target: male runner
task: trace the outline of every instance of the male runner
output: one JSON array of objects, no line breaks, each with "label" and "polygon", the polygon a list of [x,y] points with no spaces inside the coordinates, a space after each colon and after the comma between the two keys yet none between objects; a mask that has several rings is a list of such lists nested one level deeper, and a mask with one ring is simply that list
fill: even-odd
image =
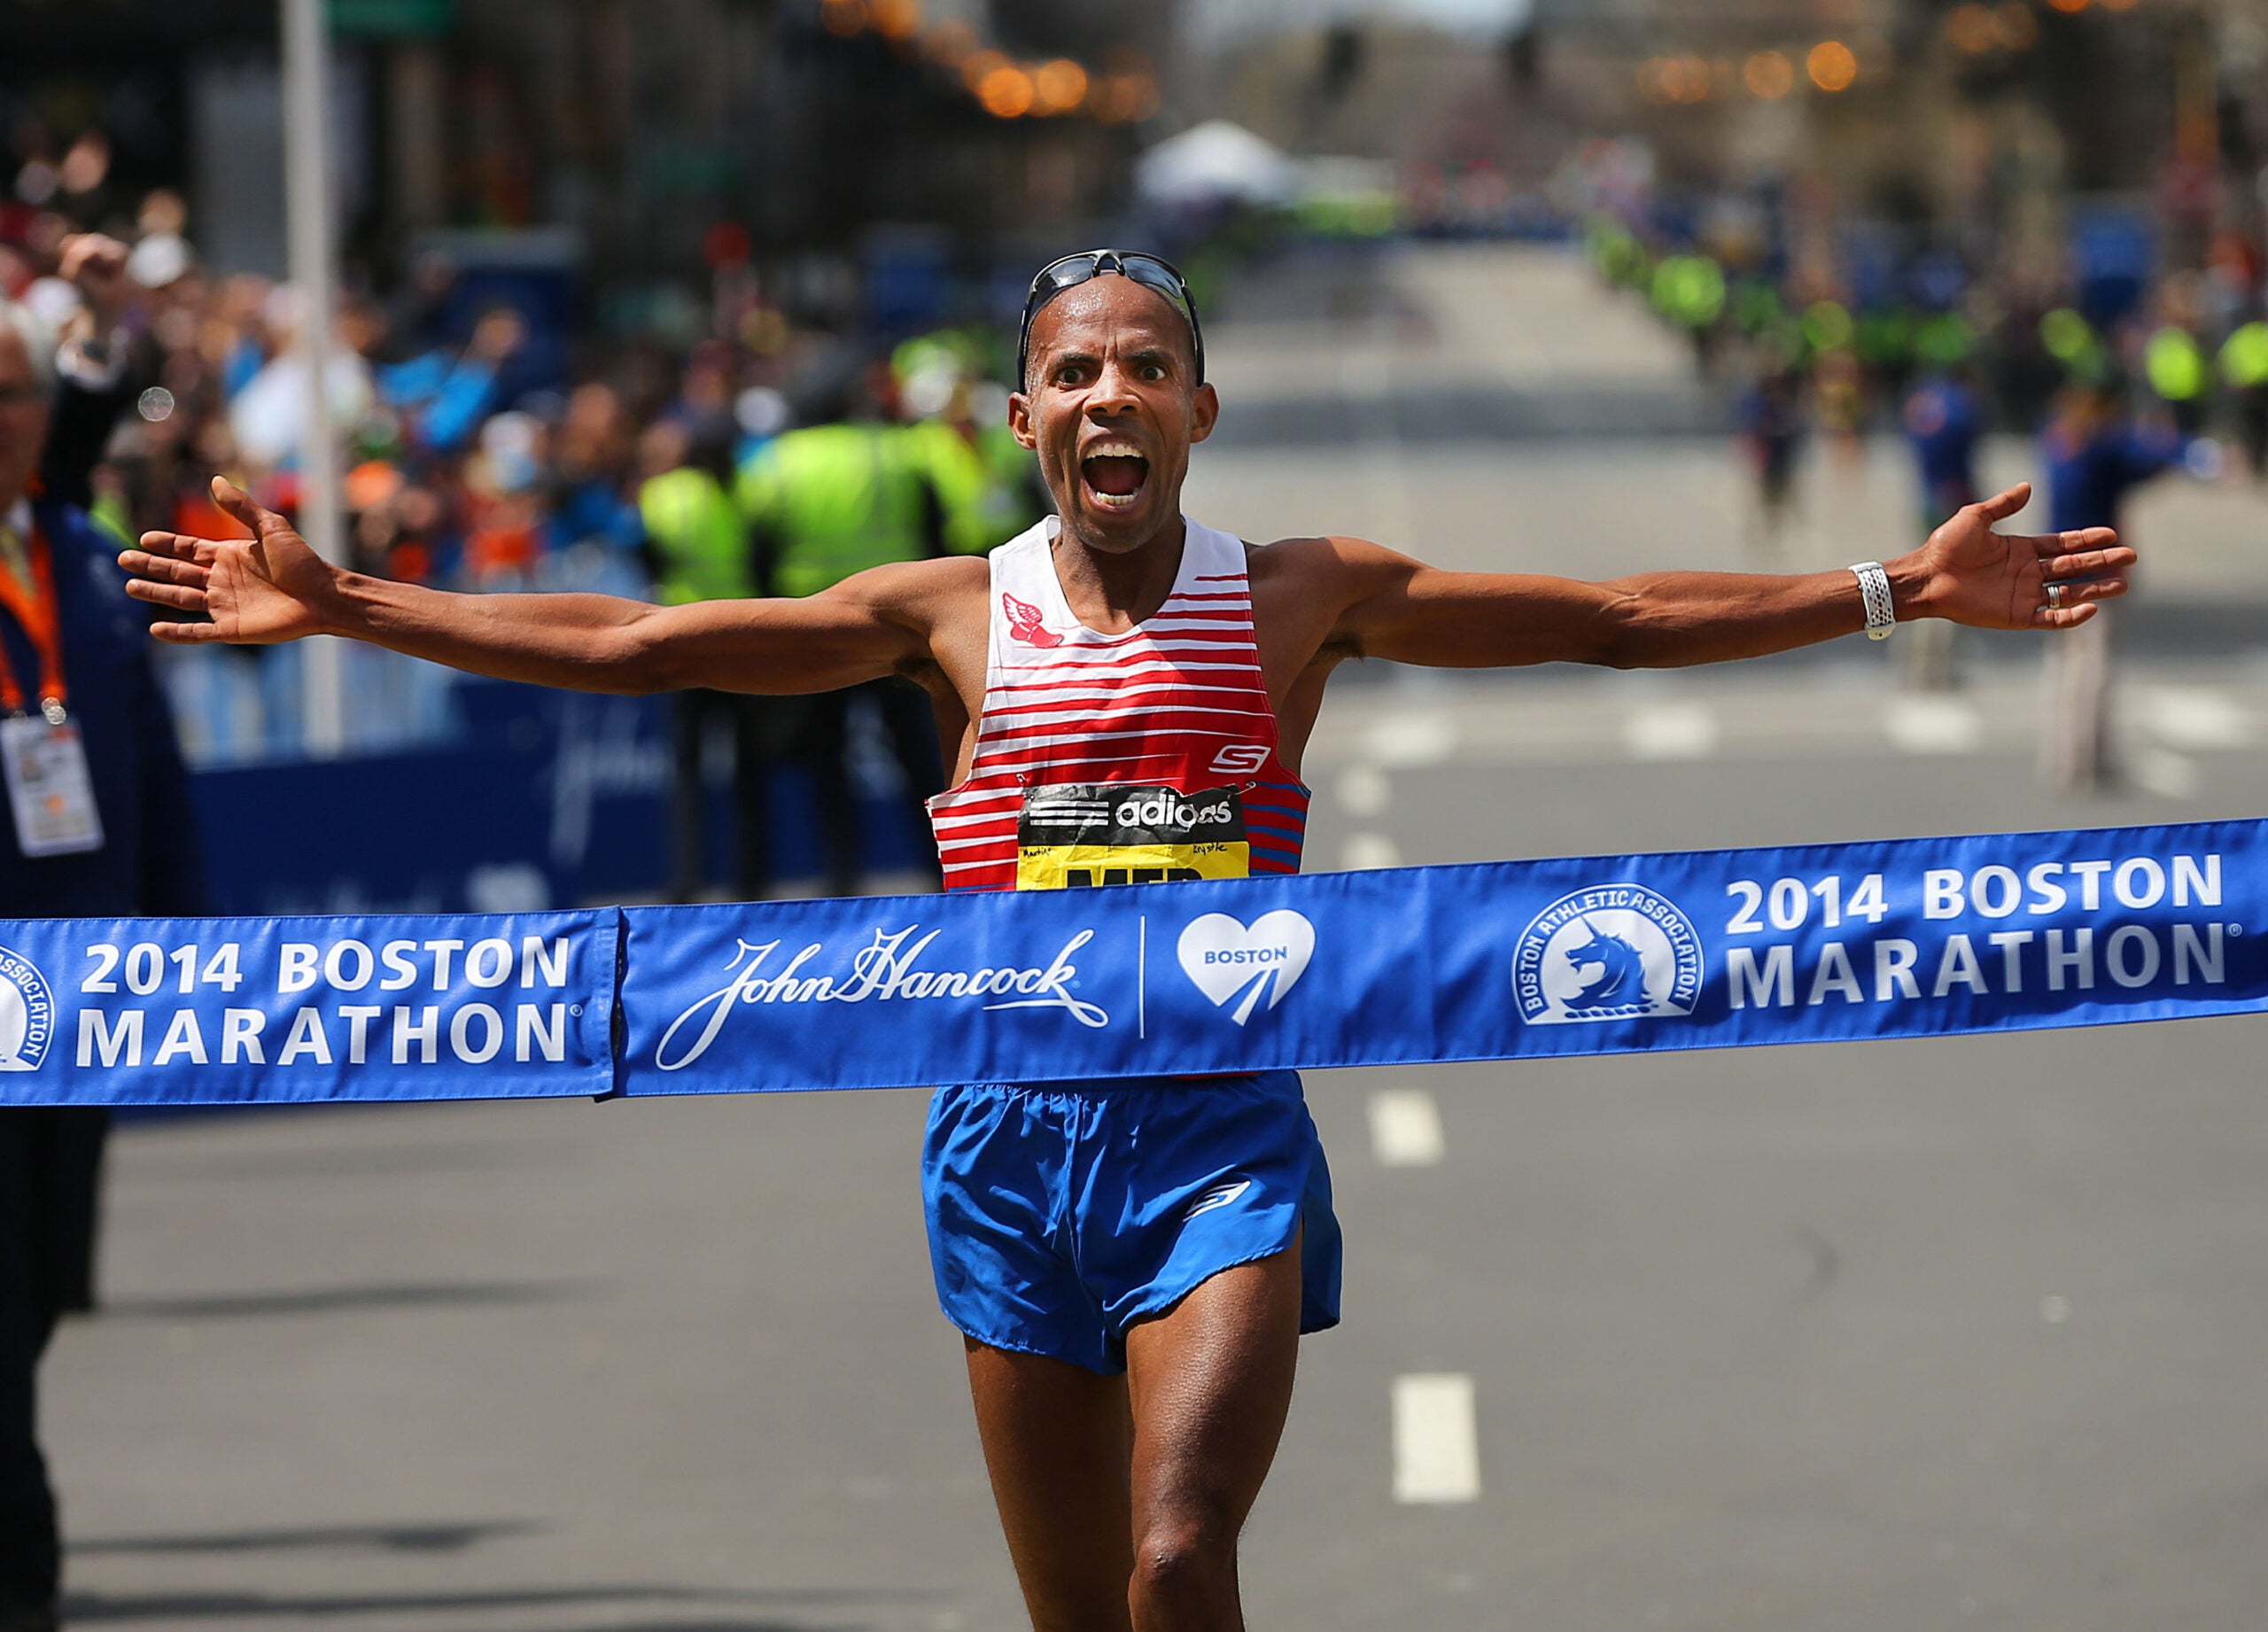
[{"label": "male runner", "polygon": [[[218,482],[215,497],[258,534],[246,543],[151,534],[122,558],[140,599],[210,620],[155,625],[166,641],[271,642],[327,631],[506,680],[639,695],[694,686],[758,693],[812,693],[903,673],[928,691],[956,785],[932,805],[950,886],[1005,888],[1295,869],[1307,797],[1295,771],[1331,671],[1356,656],[1464,668],[1566,661],[1666,667],[1759,656],[1845,635],[1891,614],[2008,628],[2071,628],[2122,590],[2132,556],[2107,528],[2035,538],[1993,532],[2029,496],[2023,486],[1966,509],[1887,568],[1781,577],[1672,571],[1595,584],[1545,577],[1445,572],[1353,537],[1293,538],[1255,548],[1184,519],[1178,506],[1189,455],[1219,413],[1186,284],[1155,257],[1102,250],[1063,259],[1034,280],[1012,429],[1037,458],[1059,514],[993,555],[883,565],[810,597],[659,607],[592,595],[459,595],[363,577],[323,563],[278,517]],[[1292,1072],[1217,1080],[941,1088],[933,1107],[923,1172],[940,1299],[963,1333],[981,1434],[1009,1548],[1038,1632],[1239,1628],[1235,1543],[1274,1454],[1292,1389],[1298,1334],[1336,1321],[1338,1239],[1322,1157]]]}]

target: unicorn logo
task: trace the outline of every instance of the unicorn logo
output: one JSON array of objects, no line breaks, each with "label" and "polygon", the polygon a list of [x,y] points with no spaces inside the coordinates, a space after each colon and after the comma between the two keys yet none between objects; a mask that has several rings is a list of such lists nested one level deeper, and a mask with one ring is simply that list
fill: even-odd
[{"label": "unicorn logo", "polygon": [[1533,1025],[1684,1017],[1693,1013],[1703,979],[1703,955],[1698,934],[1689,918],[1669,899],[1639,884],[1616,883],[1574,891],[1554,902],[1531,921],[1517,944],[1511,971],[1514,994],[1524,1019]]},{"label": "unicorn logo", "polygon": [[1580,973],[1596,965],[1600,970],[1597,978],[1588,981],[1574,995],[1565,999],[1565,1006],[1572,1011],[1585,1011],[1647,1000],[1646,974],[1643,957],[1627,940],[1603,931],[1586,916],[1577,920],[1589,933],[1589,937],[1578,944],[1563,948],[1563,955]]},{"label": "unicorn logo", "polygon": [[1063,636],[1043,627],[1043,613],[1041,610],[1005,593],[1002,596],[1003,609],[1014,637],[1022,643],[1043,649],[1059,648],[1063,642]]}]

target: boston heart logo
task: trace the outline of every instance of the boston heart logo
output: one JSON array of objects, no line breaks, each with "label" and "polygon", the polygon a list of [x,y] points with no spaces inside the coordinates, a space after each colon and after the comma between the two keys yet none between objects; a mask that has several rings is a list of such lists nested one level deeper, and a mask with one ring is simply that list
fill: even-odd
[{"label": "boston heart logo", "polygon": [[1177,946],[1179,963],[1189,977],[1214,1005],[1221,1007],[1242,994],[1231,1016],[1239,1026],[1245,1024],[1265,991],[1270,1009],[1278,1005],[1307,968],[1315,947],[1315,930],[1308,919],[1293,910],[1275,910],[1260,916],[1249,927],[1226,913],[1208,913],[1194,920],[1182,931]]}]

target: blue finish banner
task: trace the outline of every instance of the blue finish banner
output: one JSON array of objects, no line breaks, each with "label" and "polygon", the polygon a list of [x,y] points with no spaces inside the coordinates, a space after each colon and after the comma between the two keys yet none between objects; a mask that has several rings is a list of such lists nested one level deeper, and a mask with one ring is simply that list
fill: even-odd
[{"label": "blue finish banner", "polygon": [[1115,888],[529,914],[0,923],[0,1103],[365,1100],[878,1088],[951,1082],[1102,1079],[1912,1037],[2118,1023],[2268,1009],[2268,822],[2242,822],[1565,859]]},{"label": "blue finish banner", "polygon": [[9,921],[0,931],[0,1105],[368,1101],[603,1094],[613,1084],[611,1031],[621,914],[610,910],[547,913]]},{"label": "blue finish banner", "polygon": [[628,919],[622,1088],[632,1094],[1117,1077],[1797,1043],[2103,1024],[2268,1007],[2267,823],[2236,823],[1503,863],[1097,890],[631,911]]}]

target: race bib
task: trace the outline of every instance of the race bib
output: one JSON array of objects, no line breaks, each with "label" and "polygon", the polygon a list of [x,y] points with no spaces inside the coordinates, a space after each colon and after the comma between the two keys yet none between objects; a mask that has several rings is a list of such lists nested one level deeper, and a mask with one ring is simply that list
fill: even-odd
[{"label": "race bib", "polygon": [[1091,784],[1035,786],[1026,793],[1019,820],[1017,889],[1036,890],[1249,876],[1249,856],[1239,790],[1229,786],[1186,795],[1165,787]]},{"label": "race bib", "polygon": [[33,858],[95,851],[102,847],[104,835],[82,738],[74,723],[52,724],[38,715],[0,719],[0,755],[21,853]]}]

